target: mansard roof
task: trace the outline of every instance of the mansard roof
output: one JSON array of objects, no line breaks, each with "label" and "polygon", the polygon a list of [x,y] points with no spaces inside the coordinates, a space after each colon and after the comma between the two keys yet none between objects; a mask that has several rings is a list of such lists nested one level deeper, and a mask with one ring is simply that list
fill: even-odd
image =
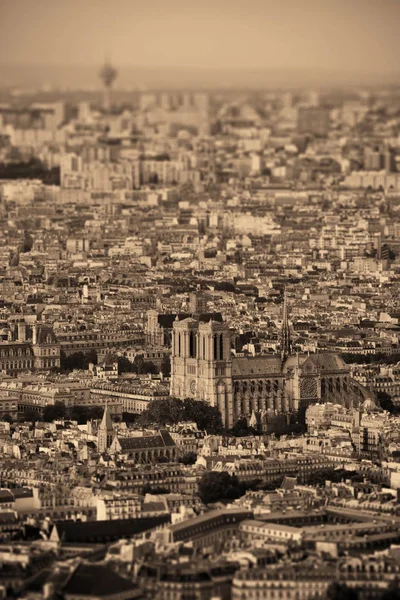
[{"label": "mansard roof", "polygon": [[169,523],[171,519],[170,515],[163,515],[155,517],[149,517],[130,519],[123,519],[79,522],[68,521],[60,521],[54,524],[51,537],[55,540],[55,536],[64,543],[68,542],[77,543],[100,542],[119,539],[122,537],[132,536],[149,530],[166,523]]},{"label": "mansard roof", "polygon": [[130,598],[142,596],[136,593],[138,588],[135,584],[119,575],[106,566],[91,563],[87,564],[83,563],[78,565],[69,578],[63,588],[63,591],[66,596],[71,595],[94,597],[105,597],[109,595],[126,594],[131,592]]},{"label": "mansard roof", "polygon": [[37,344],[57,344],[57,339],[51,327],[41,325],[38,326],[37,335]]},{"label": "mansard roof", "polygon": [[185,313],[158,314],[158,324],[163,328],[171,329],[176,318],[180,321],[189,318],[193,318],[197,321],[202,322],[207,322],[211,320],[221,323],[223,322],[222,314],[219,312],[215,312],[211,313],[203,313],[199,314]]}]

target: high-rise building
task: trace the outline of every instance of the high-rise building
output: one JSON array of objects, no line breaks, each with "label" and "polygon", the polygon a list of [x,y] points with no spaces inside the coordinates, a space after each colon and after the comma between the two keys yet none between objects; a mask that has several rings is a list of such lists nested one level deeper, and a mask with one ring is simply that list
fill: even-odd
[{"label": "high-rise building", "polygon": [[83,102],[79,102],[78,107],[78,120],[83,121],[89,120],[91,112],[89,102],[81,101]]},{"label": "high-rise building", "polygon": [[209,107],[209,96],[205,93],[195,93],[193,96],[193,102],[197,109],[204,110],[202,111],[207,111]]},{"label": "high-rise building", "polygon": [[308,103],[309,101],[309,106],[314,107],[318,107],[320,104],[320,95],[318,91],[316,90],[312,90],[309,92],[309,96]]},{"label": "high-rise building", "polygon": [[330,126],[330,114],[329,109],[316,107],[301,107],[298,112],[298,121],[297,125],[299,134],[311,134],[323,137],[328,134]]},{"label": "high-rise building", "polygon": [[282,95],[282,101],[283,109],[285,110],[289,110],[292,108],[293,104],[293,95],[291,92],[287,92]]},{"label": "high-rise building", "polygon": [[383,158],[380,147],[374,147],[372,148],[366,148],[364,154],[364,166],[367,171],[377,171],[381,170],[382,166]]},{"label": "high-rise building", "polygon": [[384,151],[383,156],[383,167],[386,172],[395,172],[396,170],[396,155],[394,151],[390,148],[386,148]]},{"label": "high-rise building", "polygon": [[207,312],[207,299],[205,295],[199,292],[195,292],[190,294],[189,299],[189,312],[193,314],[201,314]]},{"label": "high-rise building", "polygon": [[264,167],[264,161],[262,155],[259,153],[255,153],[251,155],[251,174],[255,175],[260,174]]}]

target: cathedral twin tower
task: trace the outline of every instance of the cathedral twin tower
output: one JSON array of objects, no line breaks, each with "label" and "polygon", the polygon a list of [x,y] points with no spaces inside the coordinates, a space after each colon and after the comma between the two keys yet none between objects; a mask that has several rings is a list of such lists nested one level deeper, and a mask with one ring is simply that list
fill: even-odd
[{"label": "cathedral twin tower", "polygon": [[232,426],[234,421],[233,406],[231,337],[228,325],[214,321],[202,322],[192,318],[187,318],[180,321],[176,320],[173,327],[171,366],[171,395],[180,398],[192,397],[217,407],[221,413],[223,421],[227,426]]}]

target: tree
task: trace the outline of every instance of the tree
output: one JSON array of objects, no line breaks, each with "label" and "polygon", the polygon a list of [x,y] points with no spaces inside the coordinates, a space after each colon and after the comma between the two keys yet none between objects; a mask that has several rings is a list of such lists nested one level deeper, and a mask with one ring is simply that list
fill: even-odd
[{"label": "tree", "polygon": [[242,437],[254,435],[257,435],[257,431],[255,428],[248,425],[246,418],[240,418],[235,424],[232,428],[228,430],[229,434],[236,437]]},{"label": "tree", "polygon": [[235,293],[237,290],[235,285],[231,282],[228,281],[224,281],[220,282],[218,281],[214,283],[213,284],[216,291],[222,291]]},{"label": "tree", "polygon": [[352,473],[343,469],[338,469],[329,468],[316,471],[307,474],[302,477],[303,482],[307,485],[318,486],[325,486],[325,481],[330,481],[334,483],[338,483],[346,480],[350,480],[353,482],[359,482],[363,481],[363,476],[358,473]]},{"label": "tree", "polygon": [[0,179],[39,179],[45,183],[49,184],[60,185],[60,167],[54,167],[48,170],[40,160],[35,159],[27,162],[0,163]]},{"label": "tree", "polygon": [[117,359],[118,367],[118,373],[120,374],[126,372],[137,372],[136,367],[127,357],[123,356],[119,356]]},{"label": "tree", "polygon": [[156,457],[155,461],[158,463],[166,463],[170,462],[169,458],[161,455],[161,456]]},{"label": "tree", "polygon": [[68,413],[68,418],[74,421],[77,421],[79,425],[80,424],[85,424],[89,419],[90,421],[90,408],[83,406],[74,406],[69,408]]},{"label": "tree", "polygon": [[287,416],[283,414],[279,414],[269,418],[267,428],[268,433],[273,433],[278,436],[287,434],[291,431],[287,421]]},{"label": "tree", "polygon": [[178,195],[181,200],[190,200],[195,195],[195,191],[193,183],[190,181],[188,181],[181,184],[178,189]]},{"label": "tree", "polygon": [[153,495],[162,494],[166,494],[170,493],[170,489],[165,487],[153,487],[147,484],[143,487],[142,493],[145,494],[155,494]]},{"label": "tree", "polygon": [[76,421],[80,424],[85,424],[88,420],[95,419],[102,419],[104,408],[100,406],[94,406],[90,407],[78,405],[66,408],[63,402],[56,402],[55,405],[46,406],[43,412],[43,420],[47,422],[52,422],[59,419],[68,419]]},{"label": "tree", "polygon": [[208,471],[202,475],[198,485],[199,495],[202,501],[206,504],[220,501],[221,500],[230,500],[238,498],[242,495],[239,487],[239,483],[237,477],[226,472]]},{"label": "tree", "polygon": [[159,178],[157,173],[152,173],[149,177],[149,184],[158,184]]},{"label": "tree", "polygon": [[194,421],[200,430],[204,430],[212,434],[217,434],[223,432],[223,426],[221,414],[217,407],[213,407],[201,401],[195,400],[191,398],[185,398],[183,407],[184,415],[183,421]]},{"label": "tree", "polygon": [[340,355],[347,364],[369,364],[374,363],[391,364],[395,364],[400,361],[400,354],[396,353],[389,355],[381,353],[377,353],[372,355],[366,355],[359,353],[344,353]]},{"label": "tree", "polygon": [[349,588],[346,584],[337,582],[332,582],[329,586],[326,592],[326,597],[325,595],[326,600],[358,600],[358,594],[356,590]]},{"label": "tree", "polygon": [[13,418],[8,412],[1,417],[1,421],[11,423],[13,423]]},{"label": "tree", "polygon": [[52,422],[59,419],[64,419],[66,415],[66,408],[64,402],[57,401],[54,405],[48,405],[44,408],[43,415],[43,420],[46,422]]},{"label": "tree", "polygon": [[171,364],[170,357],[168,356],[164,356],[164,357],[161,364],[161,371],[164,377],[170,377],[171,373]]},{"label": "tree", "polygon": [[144,426],[155,424],[158,425],[165,425],[172,424],[181,420],[180,417],[183,411],[183,401],[173,398],[169,398],[164,400],[154,400],[150,402],[147,409],[140,415],[139,420],[140,424]]},{"label": "tree", "polygon": [[33,246],[33,239],[31,235],[30,235],[28,231],[24,231],[24,239],[21,246],[21,252],[23,253],[30,252]]},{"label": "tree", "polygon": [[396,412],[396,407],[395,407],[391,397],[387,392],[383,391],[378,391],[377,394],[377,398],[382,409],[388,411],[389,413],[393,413]]},{"label": "tree", "polygon": [[239,249],[235,251],[234,256],[234,263],[240,265],[242,264],[243,260],[242,252]]},{"label": "tree", "polygon": [[266,491],[273,491],[280,487],[281,487],[283,479],[280,475],[278,478],[268,482],[262,482],[258,484],[256,489]]},{"label": "tree", "polygon": [[388,589],[381,598],[383,600],[399,600],[400,598],[400,590],[398,589]]},{"label": "tree", "polygon": [[153,362],[149,361],[145,361],[142,355],[139,354],[135,356],[134,363],[134,369],[135,367],[137,373],[140,374],[157,374],[158,370],[156,366]]},{"label": "tree", "polygon": [[192,465],[196,463],[197,458],[197,454],[194,452],[188,452],[179,458],[179,462],[185,465]]},{"label": "tree", "polygon": [[138,414],[134,413],[127,412],[123,412],[122,415],[122,421],[126,423],[132,423],[136,422],[139,416]]},{"label": "tree", "polygon": [[89,363],[92,363],[96,365],[98,362],[98,358],[96,350],[93,349],[86,353],[85,353],[84,357],[85,369],[87,369],[89,365]]},{"label": "tree", "polygon": [[23,416],[23,420],[27,422],[34,422],[42,420],[42,416],[32,408],[33,409],[28,409],[24,411]]},{"label": "tree", "polygon": [[161,400],[154,400],[150,402],[147,409],[139,416],[139,421],[142,426],[157,425],[163,426],[176,423],[182,421],[194,421],[199,429],[205,430],[209,433],[217,434],[223,432],[223,427],[221,415],[218,409],[203,402],[188,398],[183,401],[176,398],[169,398]]},{"label": "tree", "polygon": [[388,588],[385,592],[382,597],[382,600],[399,600],[400,596],[400,592],[399,581],[396,577],[390,584]]},{"label": "tree", "polygon": [[145,361],[144,364],[145,373],[149,374],[153,374],[155,375],[159,373],[159,370],[155,363],[154,363],[151,361]]},{"label": "tree", "polygon": [[60,358],[61,370],[66,371],[71,371],[74,369],[80,369],[87,370],[90,363],[97,364],[98,360],[96,350],[92,350],[86,353],[80,352],[74,353],[67,357],[62,351]]},{"label": "tree", "polygon": [[104,408],[101,406],[92,406],[94,407],[89,407],[89,419],[94,419],[92,420],[101,419],[103,416],[104,412]]}]

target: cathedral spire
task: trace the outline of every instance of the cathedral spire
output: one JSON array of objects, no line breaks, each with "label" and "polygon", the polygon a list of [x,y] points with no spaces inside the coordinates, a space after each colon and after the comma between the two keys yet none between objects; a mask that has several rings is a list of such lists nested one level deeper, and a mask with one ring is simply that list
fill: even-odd
[{"label": "cathedral spire", "polygon": [[283,312],[282,319],[281,342],[281,359],[284,360],[291,352],[291,343],[290,330],[288,316],[287,296],[285,287],[284,292]]}]

